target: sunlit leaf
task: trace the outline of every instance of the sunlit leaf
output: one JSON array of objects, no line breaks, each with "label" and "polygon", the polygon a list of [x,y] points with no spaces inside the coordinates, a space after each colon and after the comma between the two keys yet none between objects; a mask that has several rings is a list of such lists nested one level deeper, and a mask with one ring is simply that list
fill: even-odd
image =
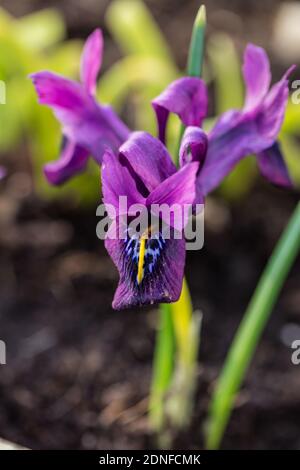
[{"label": "sunlit leaf", "polygon": [[150,12],[144,3],[138,0],[114,0],[108,9],[106,17],[107,23],[112,34],[125,54],[133,54],[150,55],[155,57],[159,57],[170,63],[172,62],[172,54],[159,28],[155,22]]},{"label": "sunlit leaf", "polygon": [[16,39],[22,41],[24,47],[28,47],[32,52],[41,50],[50,47],[64,39],[66,33],[63,18],[57,10],[51,9],[44,9],[25,16],[19,19],[14,22],[14,32]]}]

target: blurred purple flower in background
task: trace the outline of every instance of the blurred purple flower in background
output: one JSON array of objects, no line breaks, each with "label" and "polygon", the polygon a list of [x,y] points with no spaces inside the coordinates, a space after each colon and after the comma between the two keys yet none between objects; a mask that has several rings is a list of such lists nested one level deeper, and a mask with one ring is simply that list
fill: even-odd
[{"label": "blurred purple flower in background", "polygon": [[288,77],[295,67],[290,67],[281,80],[270,88],[271,77],[269,61],[265,52],[262,48],[249,44],[246,49],[244,57],[243,74],[246,86],[246,96],[244,108],[240,110],[230,110],[221,115],[207,137],[199,127],[206,114],[207,104],[207,95],[204,83],[199,79],[184,79],[174,82],[159,96],[152,103],[158,119],[158,126],[160,138],[164,141],[167,119],[170,112],[177,114],[185,125],[194,126],[187,129],[182,142],[180,164],[184,164],[191,159],[200,163],[197,180],[197,190],[200,195],[206,195],[217,187],[241,159],[252,153],[256,154],[258,165],[261,172],[269,181],[280,186],[291,187],[292,185],[277,139],[284,117],[288,96]]},{"label": "blurred purple flower in background", "polygon": [[[195,184],[199,163],[195,162],[187,164],[178,171],[165,147],[159,140],[144,132],[134,132],[126,142],[120,148],[118,158],[108,150],[104,156],[102,170],[102,186],[104,203],[115,208],[116,218],[115,222],[121,230],[123,237],[106,238],[105,245],[119,271],[120,279],[113,303],[115,309],[125,308],[129,306],[142,305],[157,302],[172,302],[177,301],[181,293],[185,261],[185,240],[182,233],[186,221],[183,212],[185,206],[194,204],[196,188]],[[149,213],[154,210],[154,216],[161,216],[155,210],[153,205],[160,205],[166,204],[169,208],[176,204],[182,211],[179,219],[166,218],[162,215],[163,222],[170,225],[170,237],[166,238],[160,226],[147,225],[146,229],[142,235],[138,237],[128,232],[128,223],[122,224],[122,214],[119,210],[119,204],[120,196],[127,196],[128,206],[126,211],[129,218],[137,215],[130,213],[130,206],[137,203]],[[174,231],[181,232],[179,240],[174,235]]]},{"label": "blurred purple flower in background", "polygon": [[44,169],[46,177],[51,184],[59,184],[85,169],[90,154],[99,164],[101,164],[104,151],[108,148],[116,151],[129,135],[129,130],[116,114],[111,107],[98,104],[95,98],[97,76],[102,63],[103,41],[101,30],[97,29],[89,37],[86,42],[82,53],[80,74],[81,78],[81,84],[48,71],[40,72],[30,75],[39,98],[39,102],[52,108],[55,115],[62,125],[63,139],[61,153],[59,160],[47,164]]}]

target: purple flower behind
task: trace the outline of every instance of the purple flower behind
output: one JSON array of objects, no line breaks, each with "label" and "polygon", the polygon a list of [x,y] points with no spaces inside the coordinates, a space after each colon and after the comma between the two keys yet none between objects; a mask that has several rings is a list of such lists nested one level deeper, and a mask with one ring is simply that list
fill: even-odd
[{"label": "purple flower behind", "polygon": [[183,210],[184,206],[193,204],[195,197],[196,188],[195,184],[199,163],[195,162],[189,163],[178,171],[173,163],[167,150],[159,140],[144,132],[134,132],[130,137],[120,148],[118,158],[108,150],[104,156],[102,170],[102,177],[103,199],[109,213],[109,206],[114,206],[116,216],[114,222],[117,233],[121,232],[122,237],[106,237],[105,245],[119,271],[120,279],[113,303],[115,310],[133,306],[159,302],[174,302],[180,297],[184,272],[185,256],[185,240],[181,232],[179,240],[175,236],[175,231],[182,232],[184,223],[178,225],[172,219],[163,221],[169,223],[171,236],[166,238],[160,226],[146,226],[146,230],[139,237],[129,232],[127,223],[122,224],[124,212],[120,213],[119,208],[120,196],[127,196],[128,204],[125,214],[131,217],[130,206],[135,203],[158,218],[160,214],[154,210],[155,204],[161,205],[166,204],[169,208],[176,204]]},{"label": "purple flower behind", "polygon": [[171,83],[162,94],[151,102],[157,117],[159,136],[160,140],[165,144],[165,137],[167,121],[170,112],[177,114],[185,125],[186,126],[194,125],[195,126],[200,126],[207,113],[208,97],[205,83],[201,79],[194,77],[184,77]]},{"label": "purple flower behind", "polygon": [[119,147],[127,138],[129,134],[129,130],[110,107],[98,104],[95,98],[97,76],[100,69],[102,60],[103,40],[101,31],[97,29],[89,37],[86,42],[82,53],[80,74],[81,78],[81,84],[48,71],[43,71],[30,75],[39,98],[39,102],[52,108],[55,115],[62,125],[63,141],[60,157],[58,161],[47,164],[44,169],[46,177],[51,184],[60,184],[85,169],[89,155],[93,156],[96,161],[101,164],[104,152],[108,148],[116,152]]},{"label": "purple flower behind", "polygon": [[[262,48],[249,44],[245,50],[243,72],[246,88],[245,104],[242,110],[231,110],[220,116],[212,130],[208,134],[206,139],[204,132],[198,128],[206,114],[207,106],[207,94],[202,80],[194,78],[192,83],[185,79],[173,83],[159,96],[152,103],[157,116],[160,136],[164,142],[166,124],[169,112],[177,113],[185,125],[189,125],[183,138],[180,163],[184,165],[186,161],[197,160],[200,164],[197,180],[197,193],[202,197],[215,189],[230,172],[239,161],[248,155],[253,153],[257,155],[257,160],[260,171],[268,180],[275,184],[290,188],[292,184],[277,139],[284,117],[288,96],[288,77],[295,67],[290,67],[281,80],[270,88],[271,77],[268,57]],[[202,92],[194,93],[196,88]],[[178,108],[178,102],[184,105]],[[187,97],[191,98],[190,102]]]}]

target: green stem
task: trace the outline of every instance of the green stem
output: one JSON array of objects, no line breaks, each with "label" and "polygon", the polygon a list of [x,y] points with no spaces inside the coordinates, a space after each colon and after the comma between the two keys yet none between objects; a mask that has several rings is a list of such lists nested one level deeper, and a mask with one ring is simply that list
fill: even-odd
[{"label": "green stem", "polygon": [[286,278],[300,249],[300,202],[294,212],[272,255],[258,284],[242,321],[232,343],[210,404],[210,409],[206,439],[207,448],[212,449],[218,448],[221,441],[233,408],[236,395],[240,387],[259,340]]},{"label": "green stem", "polygon": [[[174,382],[179,362],[183,369],[193,370],[197,357],[196,351],[198,343],[197,332],[199,333],[200,323],[198,318],[192,319],[192,305],[188,287],[184,279],[182,294],[178,302],[170,305],[160,304],[160,315],[159,319],[160,325],[158,332],[155,352],[154,356],[153,375],[151,389],[149,414],[150,424],[155,431],[161,432],[165,423],[166,411],[166,397]],[[205,26],[206,17],[205,12],[205,7],[201,6],[196,17],[193,29],[189,53],[187,74],[193,76],[200,76],[202,68]],[[184,128],[181,128],[179,135],[179,146],[183,134]],[[182,386],[176,397],[181,394]],[[175,366],[175,355],[177,355],[177,361]],[[178,166],[178,157],[176,163]],[[184,406],[182,402],[182,409]]]},{"label": "green stem", "polygon": [[156,346],[154,354],[153,369],[149,408],[149,419],[151,427],[158,432],[162,430],[164,419],[164,402],[165,394],[169,387],[171,382],[174,366],[174,351],[175,347],[174,342],[174,334],[172,320],[172,312],[170,304],[161,304],[159,310],[159,327],[156,340]]}]

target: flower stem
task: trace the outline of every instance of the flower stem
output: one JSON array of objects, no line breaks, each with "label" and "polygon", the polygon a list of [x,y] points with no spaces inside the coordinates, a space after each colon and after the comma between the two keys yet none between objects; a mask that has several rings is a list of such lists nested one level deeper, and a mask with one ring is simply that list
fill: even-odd
[{"label": "flower stem", "polygon": [[172,320],[172,312],[170,304],[161,304],[159,308],[159,328],[157,334],[153,365],[153,370],[149,408],[149,418],[151,427],[158,432],[162,430],[164,422],[164,402],[165,394],[169,387],[171,382],[174,366],[174,351],[175,347],[174,342],[174,334]]},{"label": "flower stem", "polygon": [[[155,431],[161,433],[168,418],[171,423],[178,428],[185,424],[189,415],[188,410],[191,406],[191,395],[193,391],[199,340],[200,324],[201,324],[199,315],[192,315],[193,311],[191,298],[186,280],[184,278],[182,292],[180,298],[177,303],[160,305],[159,327],[154,358],[149,414],[150,424]],[[189,52],[187,74],[191,76],[200,76],[202,68],[203,58],[205,26],[206,18],[205,7],[201,6],[196,17],[193,29]],[[178,150],[185,127],[180,128]],[[178,157],[176,163],[178,167]]]},{"label": "flower stem", "polygon": [[223,437],[234,403],[236,395],[240,387],[259,340],[277,299],[284,282],[300,249],[300,202],[296,208],[273,253],[258,284],[242,321],[232,343],[212,398],[210,406],[206,438],[206,446],[210,449],[218,448]]}]

